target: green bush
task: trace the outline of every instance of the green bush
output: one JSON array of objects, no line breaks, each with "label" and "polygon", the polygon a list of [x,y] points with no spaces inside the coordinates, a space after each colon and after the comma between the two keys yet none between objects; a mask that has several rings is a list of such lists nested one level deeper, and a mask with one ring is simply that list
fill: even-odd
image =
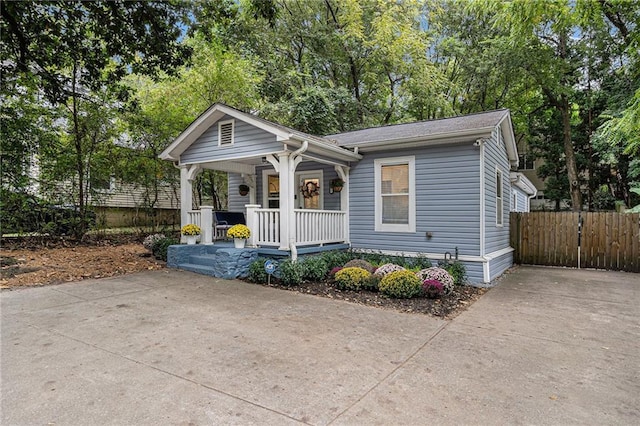
[{"label": "green bush", "polygon": [[335,275],[335,282],[338,288],[345,290],[360,290],[371,275],[372,274],[368,271],[359,267],[348,267],[338,271]]},{"label": "green bush", "polygon": [[382,278],[379,285],[379,291],[393,298],[411,298],[420,295],[422,291],[422,282],[413,272],[406,270],[390,272]]},{"label": "green bush", "polygon": [[318,256],[311,256],[306,258],[302,262],[302,272],[304,280],[311,281],[315,282],[324,280],[326,277],[329,269],[328,269],[326,261],[322,257]]},{"label": "green bush", "polygon": [[343,265],[345,268],[352,267],[359,267],[366,270],[372,274],[375,269],[375,267],[369,262],[363,259],[353,259]]},{"label": "green bush", "polygon": [[353,258],[353,254],[350,252],[342,250],[333,250],[331,251],[324,252],[317,256],[321,258],[325,261],[327,266],[327,270],[331,270],[336,267],[342,267],[346,263]]},{"label": "green bush", "polygon": [[362,288],[365,290],[376,292],[379,290],[379,284],[381,280],[382,277],[378,275],[373,274],[372,273],[366,281],[362,284]]},{"label": "green bush", "polygon": [[365,253],[358,253],[358,257],[363,259],[374,265],[395,264],[403,267],[407,269],[412,269],[417,270],[427,268],[432,266],[431,261],[423,255],[421,254],[415,257],[403,256],[397,256],[389,255],[378,252],[369,252]]},{"label": "green bush", "polygon": [[171,237],[165,237],[154,242],[152,248],[152,252],[155,258],[167,262],[167,251],[169,246],[179,244],[179,240]]},{"label": "green bush", "polygon": [[302,282],[303,278],[303,268],[302,263],[297,261],[293,261],[289,258],[279,263],[279,267],[280,279],[283,284],[289,286],[297,286]]},{"label": "green bush", "polygon": [[267,259],[260,257],[254,261],[249,265],[249,269],[247,279],[251,282],[262,284],[268,282],[268,275],[265,270],[264,266]]},{"label": "green bush", "polygon": [[464,284],[467,280],[466,266],[462,262],[458,261],[452,262],[441,262],[437,265],[441,268],[446,270],[452,277],[455,285],[460,285]]}]

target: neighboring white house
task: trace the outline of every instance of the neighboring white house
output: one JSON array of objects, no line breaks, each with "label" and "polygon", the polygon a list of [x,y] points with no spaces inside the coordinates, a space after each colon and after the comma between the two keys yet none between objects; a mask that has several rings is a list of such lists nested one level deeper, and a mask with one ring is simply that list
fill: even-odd
[{"label": "neighboring white house", "polygon": [[[181,171],[181,224],[196,222],[203,225],[203,243],[211,242],[211,209],[193,210],[192,181],[204,168],[229,172],[229,210],[244,212],[252,234],[249,244],[264,250],[277,250],[295,256],[322,246],[351,247],[357,250],[373,250],[391,254],[422,255],[434,260],[444,259],[446,253],[457,253],[466,266],[471,283],[489,283],[513,264],[513,249],[509,245],[509,211],[529,208],[527,203],[521,205],[517,193],[531,197],[535,190],[526,179],[510,172],[517,170],[518,156],[509,111],[500,110],[443,119],[379,127],[321,137],[303,133],[221,104],[215,104],[202,114],[161,154],[160,158],[177,163]],[[239,195],[239,184],[247,184],[251,188],[247,195]]]}]

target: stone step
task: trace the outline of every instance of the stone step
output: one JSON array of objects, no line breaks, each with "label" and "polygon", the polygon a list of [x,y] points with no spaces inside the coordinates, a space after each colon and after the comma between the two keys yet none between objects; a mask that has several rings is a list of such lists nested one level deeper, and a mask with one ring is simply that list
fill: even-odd
[{"label": "stone step", "polygon": [[180,269],[200,274],[205,275],[216,277],[216,272],[214,267],[196,264],[188,263],[178,264],[178,269]]},{"label": "stone step", "polygon": [[216,254],[205,254],[203,255],[193,255],[189,256],[189,263],[198,265],[211,266],[215,263],[216,258]]}]

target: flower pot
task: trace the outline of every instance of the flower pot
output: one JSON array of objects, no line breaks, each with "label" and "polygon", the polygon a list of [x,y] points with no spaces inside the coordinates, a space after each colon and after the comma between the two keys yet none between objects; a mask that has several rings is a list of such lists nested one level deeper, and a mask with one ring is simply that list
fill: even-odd
[{"label": "flower pot", "polygon": [[334,186],[333,189],[334,192],[341,192],[343,188],[343,186]]},{"label": "flower pot", "polygon": [[192,245],[196,244],[198,235],[187,235],[185,236],[187,244],[188,245]]},{"label": "flower pot", "polygon": [[234,245],[236,249],[241,249],[245,247],[246,241],[245,239],[239,238],[234,238]]}]

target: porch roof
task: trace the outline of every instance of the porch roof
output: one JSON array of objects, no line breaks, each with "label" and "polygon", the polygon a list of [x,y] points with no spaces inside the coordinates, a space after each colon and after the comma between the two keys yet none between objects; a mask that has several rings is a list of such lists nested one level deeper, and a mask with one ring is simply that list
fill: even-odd
[{"label": "porch roof", "polygon": [[[276,140],[283,143],[283,151],[285,144],[295,148],[300,148],[305,141],[308,145],[308,151],[329,159],[333,159],[346,162],[359,160],[363,157],[349,149],[338,146],[334,141],[317,136],[304,133],[233,108],[221,103],[215,103],[197,118],[175,139],[173,143],[162,152],[159,157],[164,160],[179,161],[180,155],[208,129],[219,120],[225,116],[229,116],[261,129],[276,136]],[[243,158],[241,152],[236,161]]]}]

